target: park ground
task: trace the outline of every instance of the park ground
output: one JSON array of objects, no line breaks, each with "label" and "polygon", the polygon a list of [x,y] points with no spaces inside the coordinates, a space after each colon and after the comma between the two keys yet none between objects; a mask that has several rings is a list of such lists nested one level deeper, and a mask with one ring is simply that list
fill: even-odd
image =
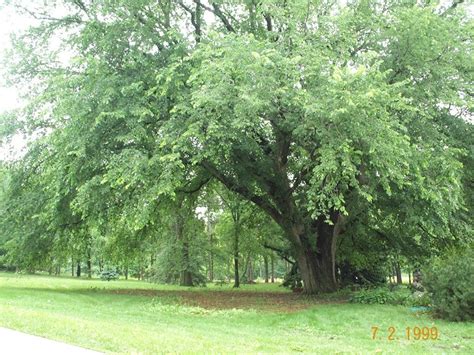
[{"label": "park ground", "polygon": [[[351,304],[347,302],[348,292],[312,298],[290,292],[275,284],[244,285],[242,289],[234,290],[229,286],[210,286],[203,288],[187,288],[159,285],[132,280],[109,281],[0,273],[0,326],[104,352],[120,353],[199,352],[244,353],[269,352],[338,353],[408,353],[412,354],[435,353],[474,353],[474,323],[455,323],[432,318],[429,314],[420,314],[404,306]],[[404,332],[407,327],[436,327],[440,335],[437,340],[408,340]],[[390,326],[394,328],[393,340],[388,340]],[[373,326],[378,327],[376,339],[372,339]]]}]

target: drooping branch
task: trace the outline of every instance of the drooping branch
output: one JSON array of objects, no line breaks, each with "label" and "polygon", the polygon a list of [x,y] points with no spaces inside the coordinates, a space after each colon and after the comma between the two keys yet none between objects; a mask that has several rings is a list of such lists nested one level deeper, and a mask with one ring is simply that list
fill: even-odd
[{"label": "drooping branch", "polygon": [[200,165],[214,177],[223,184],[230,190],[234,192],[239,194],[248,200],[254,203],[261,208],[271,216],[279,225],[283,225],[283,217],[281,213],[268,200],[261,196],[257,195],[244,186],[240,185],[232,178],[227,176],[218,170],[214,165],[207,161],[203,161]]},{"label": "drooping branch", "polygon": [[186,5],[183,1],[179,1],[179,3],[178,3],[185,11],[191,15],[191,24],[192,24],[194,28],[195,36],[196,43],[200,43],[202,35],[201,24],[202,20],[201,16],[202,8],[200,0],[195,0],[196,6],[195,10]]},{"label": "drooping branch", "polygon": [[212,3],[211,5],[212,7],[207,6],[203,4],[200,0],[193,0],[193,1],[196,5],[201,7],[207,11],[213,13],[216,17],[220,19],[224,26],[228,31],[233,32],[235,33],[236,31],[225,14],[222,11],[218,4]]},{"label": "drooping branch", "polygon": [[68,24],[75,23],[79,24],[83,23],[82,19],[77,15],[70,15],[63,17],[53,17],[49,15],[46,13],[40,13],[32,11],[24,6],[18,5],[18,8],[25,12],[37,20],[43,20],[58,23]]},{"label": "drooping branch", "polygon": [[295,262],[291,260],[290,260],[288,256],[286,256],[287,253],[283,250],[270,245],[265,243],[263,246],[265,248],[276,252],[278,255],[279,256],[289,263],[293,265]]},{"label": "drooping branch", "polygon": [[181,189],[177,189],[177,192],[189,194],[192,194],[197,192],[201,190],[206,184],[210,182],[211,178],[212,177],[206,176],[202,177],[200,177],[187,183],[185,187]]},{"label": "drooping branch", "polygon": [[74,4],[89,18],[91,17],[89,11],[89,10],[86,6],[82,0],[72,0],[73,5]]},{"label": "drooping branch", "polygon": [[272,18],[271,17],[269,14],[264,14],[264,19],[265,17],[267,31],[272,32],[273,30]]}]

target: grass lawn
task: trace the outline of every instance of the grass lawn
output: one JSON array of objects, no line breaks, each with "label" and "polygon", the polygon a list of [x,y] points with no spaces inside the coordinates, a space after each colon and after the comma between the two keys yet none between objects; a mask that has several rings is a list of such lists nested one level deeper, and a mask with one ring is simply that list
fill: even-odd
[{"label": "grass lawn", "polygon": [[[337,298],[308,299],[287,291],[276,285],[249,285],[234,291],[228,286],[213,286],[191,289],[151,284],[137,281],[106,281],[38,276],[28,276],[0,273],[0,326],[18,330],[105,352],[133,353],[182,352],[194,353],[199,352],[300,352],[323,353],[351,352],[360,353],[474,353],[474,323],[452,323],[417,314],[402,306],[349,304]],[[405,338],[405,327],[437,327],[440,334],[439,340],[409,340]],[[372,340],[371,326],[379,326],[378,339]],[[388,329],[395,326],[394,340],[388,341]]]}]

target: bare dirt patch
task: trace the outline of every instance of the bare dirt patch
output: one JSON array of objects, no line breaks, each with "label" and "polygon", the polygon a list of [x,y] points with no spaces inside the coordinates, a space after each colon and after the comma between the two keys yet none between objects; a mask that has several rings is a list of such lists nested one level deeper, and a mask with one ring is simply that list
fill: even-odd
[{"label": "bare dirt patch", "polygon": [[172,291],[141,289],[115,289],[107,292],[120,295],[131,295],[161,298],[165,301],[171,299],[180,304],[188,306],[199,307],[207,309],[252,309],[265,311],[288,312],[293,312],[305,309],[318,304],[341,303],[346,303],[345,299],[338,299],[329,301],[322,298],[311,297],[301,294],[293,293],[271,292],[262,292],[240,291],[235,292],[225,291]]}]

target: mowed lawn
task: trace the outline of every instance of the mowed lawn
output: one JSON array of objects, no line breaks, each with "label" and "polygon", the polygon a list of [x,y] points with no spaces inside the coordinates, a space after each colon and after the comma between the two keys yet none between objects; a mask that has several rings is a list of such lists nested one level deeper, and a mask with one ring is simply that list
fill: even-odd
[{"label": "mowed lawn", "polygon": [[[413,313],[409,308],[400,306],[350,304],[338,297],[325,297],[310,299],[287,291],[277,285],[246,285],[240,290],[233,290],[228,286],[209,286],[205,288],[186,288],[158,285],[136,281],[106,281],[39,276],[31,276],[0,273],[0,326],[18,330],[105,352],[131,353],[184,352],[190,353],[203,352],[286,352],[331,353],[343,352],[362,353],[474,353],[474,323],[453,323],[431,318],[427,315]],[[439,340],[409,340],[405,338],[405,328],[414,327],[437,327],[440,334]],[[395,340],[387,340],[389,327],[395,327]],[[372,340],[372,326],[379,326],[378,339]]]}]

